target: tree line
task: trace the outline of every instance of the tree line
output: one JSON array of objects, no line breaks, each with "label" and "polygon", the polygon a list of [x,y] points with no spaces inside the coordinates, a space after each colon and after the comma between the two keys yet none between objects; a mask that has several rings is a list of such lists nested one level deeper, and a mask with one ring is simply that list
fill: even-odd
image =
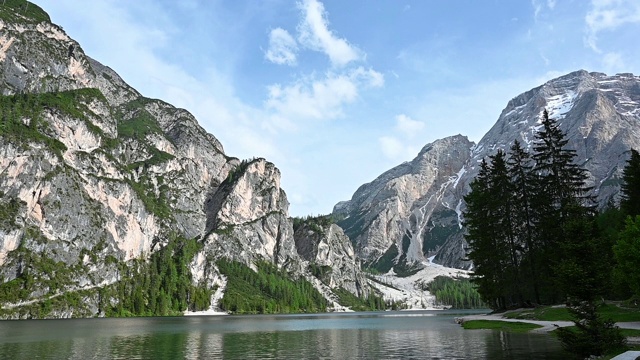
[{"label": "tree line", "polygon": [[325,312],[328,304],[325,298],[315,289],[311,283],[301,277],[295,280],[285,271],[266,261],[256,263],[257,271],[239,262],[221,258],[216,262],[220,272],[226,276],[228,280],[224,295],[219,304],[223,310],[238,314],[254,313],[278,313]]},{"label": "tree line", "polygon": [[210,305],[212,290],[201,284],[194,284],[189,266],[194,256],[201,248],[202,244],[198,243],[196,239],[185,239],[179,236],[171,235],[167,244],[159,250],[153,253],[147,262],[141,259],[132,261],[128,264],[123,262],[119,263],[119,271],[120,281],[110,287],[100,289],[100,311],[104,312],[106,316],[155,316],[180,315],[186,310],[194,311],[207,310]]},{"label": "tree line", "polygon": [[436,297],[436,304],[441,305],[450,306],[455,309],[471,309],[486,308],[475,286],[469,279],[463,278],[453,279],[446,276],[437,276],[432,281],[427,284],[426,289]]}]

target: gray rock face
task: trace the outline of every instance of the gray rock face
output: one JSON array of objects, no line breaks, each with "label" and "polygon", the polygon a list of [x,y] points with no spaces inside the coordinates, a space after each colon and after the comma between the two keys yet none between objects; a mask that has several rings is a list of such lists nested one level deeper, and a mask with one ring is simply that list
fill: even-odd
[{"label": "gray rock face", "polygon": [[[53,297],[68,291],[98,288],[117,281],[119,276],[114,262],[104,262],[109,256],[117,261],[145,258],[166,240],[168,234],[177,233],[188,238],[203,236],[207,220],[204,204],[208,194],[220,184],[238,161],[226,156],[220,142],[200,126],[191,114],[161,101],[144,98],[111,70],[85,55],[80,46],[59,27],[46,21],[39,22],[16,15],[13,21],[0,20],[0,82],[3,95],[23,94],[24,104],[11,110],[16,118],[28,127],[35,120],[26,109],[28,105],[39,113],[36,134],[21,130],[16,134],[4,129],[0,138],[0,188],[6,201],[14,200],[23,205],[7,221],[18,226],[0,226],[0,278],[9,283],[28,268],[43,287],[18,300],[22,303]],[[73,274],[51,286],[52,274],[41,273],[47,260],[57,264]],[[3,308],[13,308],[15,304],[3,304]]]},{"label": "gray rock face", "polygon": [[361,296],[367,296],[371,290],[360,268],[360,261],[355,257],[355,252],[349,239],[340,227],[334,224],[324,226],[307,222],[296,228],[294,235],[297,251],[303,259],[309,263],[312,274],[320,279],[330,288],[343,288],[354,294]]},{"label": "gray rock face", "polygon": [[[0,236],[0,286],[16,284],[16,297],[0,302],[0,317],[13,318],[38,317],[39,302],[52,301],[58,304],[45,317],[93,316],[101,313],[100,307],[111,300],[98,297],[98,290],[121,279],[119,264],[146,260],[175,234],[188,238],[197,238],[204,245],[190,265],[194,283],[220,287],[214,297],[219,298],[227,282],[215,266],[215,260],[224,257],[253,266],[256,261],[267,261],[285,269],[294,277],[302,276],[310,280],[332,303],[337,298],[330,290],[338,286],[357,293],[367,285],[349,243],[339,228],[332,225],[327,239],[318,239],[321,248],[330,247],[329,253],[311,260],[300,256],[297,249],[286,195],[280,186],[280,171],[264,159],[241,162],[226,155],[220,142],[201,127],[190,113],[159,100],[145,98],[123,81],[114,71],[85,55],[80,46],[58,26],[50,23],[47,15],[31,3],[34,12],[29,17],[6,8],[7,16],[0,20],[0,86],[2,98],[10,109],[2,109],[0,129],[0,207]],[[310,273],[309,262],[337,268],[325,284]],[[60,298],[67,292],[82,294],[82,307],[69,308]],[[19,291],[19,277],[29,273],[36,285],[26,292]]]},{"label": "gray rock face", "polygon": [[[465,165],[469,161],[473,144],[465,137],[459,135],[439,140],[425,146],[414,160],[404,163],[386,172],[370,183],[360,187],[349,202],[339,203],[334,210],[334,214],[344,219],[339,222],[356,245],[356,251],[359,257],[368,262],[377,262],[393,245],[397,250],[394,262],[404,256],[409,263],[423,263],[442,246],[442,241],[428,237],[429,231],[435,228],[459,228],[457,213],[460,205],[459,194],[455,190]],[[444,213],[448,216],[433,216],[434,212]]]},{"label": "gray rock face", "polygon": [[241,163],[219,187],[207,203],[208,220],[205,251],[214,258],[222,256],[253,266],[256,260],[268,261],[296,272],[301,272],[300,259],[296,251],[292,224],[288,217],[288,201],[284,192],[280,187],[280,172],[273,164],[263,159],[259,159]]},{"label": "gray rock face", "polygon": [[[366,261],[375,262],[385,253],[394,255],[399,260],[405,251],[407,262],[422,262],[426,256],[435,256],[434,261],[447,266],[468,268],[472,265],[464,261],[466,244],[460,225],[460,215],[465,206],[462,198],[469,190],[468,185],[477,174],[479,161],[500,149],[507,150],[516,139],[530,149],[539,127],[541,112],[546,108],[552,118],[557,119],[569,139],[568,146],[578,152],[577,162],[588,170],[590,183],[601,207],[611,200],[617,201],[621,174],[631,148],[640,149],[640,78],[631,74],[618,74],[614,76],[578,71],[553,80],[516,97],[509,102],[496,123],[477,145],[450,140],[439,147],[438,154],[455,154],[456,158],[448,158],[434,169],[427,166],[416,169],[415,162],[423,156],[427,148],[437,149],[438,141],[426,146],[413,162],[400,165],[358,189],[350,201],[337,204],[333,213],[347,218],[339,223],[355,243],[358,255]],[[393,244],[397,250],[390,251]]]}]

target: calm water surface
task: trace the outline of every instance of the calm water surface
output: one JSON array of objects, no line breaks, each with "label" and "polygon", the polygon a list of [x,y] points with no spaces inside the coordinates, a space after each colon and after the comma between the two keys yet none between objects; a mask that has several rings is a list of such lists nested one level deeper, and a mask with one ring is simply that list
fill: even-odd
[{"label": "calm water surface", "polygon": [[432,311],[404,312],[315,314],[311,315],[276,315],[158,318],[0,321],[0,359],[245,359],[563,359],[559,342],[549,335],[531,334],[512,334],[488,330],[464,330],[452,321],[454,317],[472,313],[457,311]]}]

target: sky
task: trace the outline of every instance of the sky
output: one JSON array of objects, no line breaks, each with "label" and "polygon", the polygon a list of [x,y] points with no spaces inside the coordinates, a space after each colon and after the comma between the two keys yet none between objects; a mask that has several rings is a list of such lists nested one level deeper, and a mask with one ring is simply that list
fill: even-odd
[{"label": "sky", "polygon": [[280,169],[292,216],[328,214],[337,202],[350,199],[356,189],[392,167],[415,157],[424,145],[444,137],[461,134],[476,142],[491,128],[510,99],[553,78],[581,69],[609,74],[628,72],[640,75],[640,0],[223,0],[34,0],[73,38],[78,41],[86,54],[117,71],[123,79],[147,97],[161,99],[194,114],[202,126],[221,141],[227,155],[242,158],[265,157]]}]

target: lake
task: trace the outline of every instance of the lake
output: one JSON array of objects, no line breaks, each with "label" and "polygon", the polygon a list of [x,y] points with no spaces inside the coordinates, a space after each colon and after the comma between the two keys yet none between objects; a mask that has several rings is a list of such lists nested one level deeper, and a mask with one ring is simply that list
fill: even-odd
[{"label": "lake", "polygon": [[454,323],[454,317],[478,312],[468,311],[402,311],[398,312],[374,312],[283,315],[207,316],[148,318],[0,321],[0,359],[246,359],[563,359],[559,342],[548,334],[513,334],[487,330],[463,330],[461,326]]}]

